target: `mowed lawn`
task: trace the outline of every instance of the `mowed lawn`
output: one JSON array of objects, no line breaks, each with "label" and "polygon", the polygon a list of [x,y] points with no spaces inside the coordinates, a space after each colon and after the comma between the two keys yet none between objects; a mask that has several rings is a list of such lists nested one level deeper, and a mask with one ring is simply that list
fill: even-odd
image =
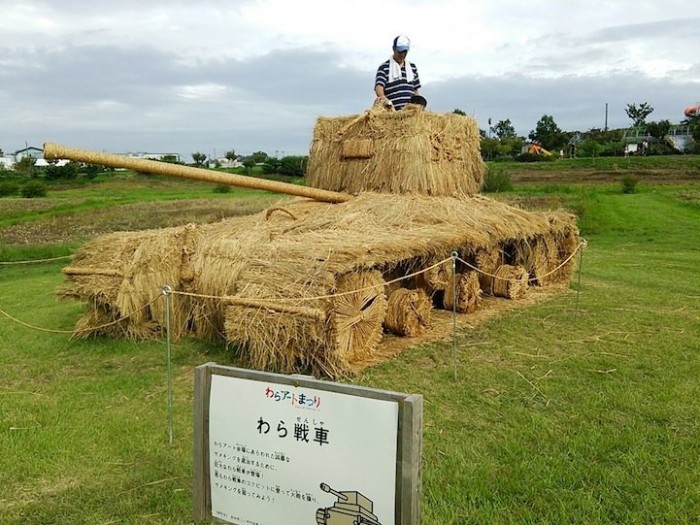
[{"label": "mowed lawn", "polygon": [[[563,196],[580,213],[582,233],[588,243],[569,291],[535,306],[519,308],[458,334],[455,355],[451,341],[408,349],[393,361],[369,369],[349,383],[424,395],[423,524],[700,523],[700,259],[700,191],[691,184],[658,188],[643,183],[633,195],[612,186],[581,187]],[[173,345],[174,440],[168,443],[166,342],[130,342],[108,339],[72,340],[69,331],[86,306],[55,299],[65,260],[34,265],[0,265],[0,342],[0,524],[191,524],[192,500],[192,368],[208,361],[239,365],[223,345],[185,339]]]}]

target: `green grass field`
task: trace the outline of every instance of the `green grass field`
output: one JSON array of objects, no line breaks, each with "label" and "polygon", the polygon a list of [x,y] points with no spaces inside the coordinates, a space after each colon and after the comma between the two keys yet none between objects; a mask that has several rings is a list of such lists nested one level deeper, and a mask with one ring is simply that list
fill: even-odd
[{"label": "green grass field", "polygon": [[[580,226],[588,244],[583,253],[580,281],[577,273],[568,292],[531,307],[519,308],[458,334],[456,356],[450,342],[410,348],[391,362],[368,369],[349,383],[424,395],[423,524],[694,524],[700,522],[700,370],[698,326],[700,319],[700,189],[690,178],[698,177],[697,158],[689,159],[681,168],[675,165],[660,175],[664,182],[654,185],[653,175],[644,176],[634,194],[621,193],[617,173],[588,182],[585,170],[576,175],[583,180],[572,184],[569,175],[536,178],[537,167],[526,173],[513,171],[516,190],[498,198],[570,208],[580,214]],[[61,261],[0,266],[0,340],[0,524],[191,524],[193,367],[209,361],[239,365],[223,346],[189,339],[173,345],[174,441],[169,445],[165,341],[134,343],[109,339],[72,340],[69,333],[85,305],[57,301],[54,291],[63,281]],[[17,242],[0,244],[0,261],[18,261],[22,256],[64,255],[83,238],[67,236],[67,245],[58,234],[39,244]],[[261,194],[243,193],[216,197],[191,184],[172,188],[185,203],[200,199],[230,199],[227,205],[251,211],[265,203],[244,204]],[[58,221],[39,214],[32,218],[0,201],[0,232]],[[149,201],[148,192],[126,186],[122,198],[132,203]],[[63,192],[59,198],[79,202],[87,189]],[[143,216],[142,224],[153,226],[164,217]],[[673,170],[685,170],[679,180],[673,179]],[[656,164],[633,169],[661,170]],[[41,205],[52,205],[52,193]]]}]

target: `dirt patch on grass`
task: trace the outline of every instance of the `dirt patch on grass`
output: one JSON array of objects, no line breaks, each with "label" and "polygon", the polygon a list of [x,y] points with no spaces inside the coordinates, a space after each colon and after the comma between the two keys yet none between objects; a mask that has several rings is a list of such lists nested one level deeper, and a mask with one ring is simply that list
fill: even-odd
[{"label": "dirt patch on grass", "polygon": [[700,181],[700,174],[696,170],[676,169],[600,170],[595,168],[557,171],[532,170],[524,169],[512,169],[511,178],[514,184],[522,183],[553,184],[612,184],[620,182],[624,177],[635,177],[641,182],[657,185],[680,184]]},{"label": "dirt patch on grass", "polygon": [[[100,209],[57,215],[27,223],[0,228],[0,242],[7,245],[43,245],[66,244],[85,241],[102,234],[117,231],[132,231],[183,225],[189,223],[210,223],[229,217],[256,213],[280,201],[281,196],[272,196],[241,199],[197,199],[151,202],[121,205]],[[25,199],[23,203],[29,206],[34,206],[36,211],[48,210],[57,204],[46,201]]]}]

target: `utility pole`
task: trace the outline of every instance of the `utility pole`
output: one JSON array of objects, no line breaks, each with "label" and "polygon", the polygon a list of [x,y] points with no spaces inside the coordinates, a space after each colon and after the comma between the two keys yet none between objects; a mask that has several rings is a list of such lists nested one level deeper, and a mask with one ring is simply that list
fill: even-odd
[{"label": "utility pole", "polygon": [[608,127],[608,104],[606,101],[605,106],[605,120],[604,131],[606,131],[607,133]]}]

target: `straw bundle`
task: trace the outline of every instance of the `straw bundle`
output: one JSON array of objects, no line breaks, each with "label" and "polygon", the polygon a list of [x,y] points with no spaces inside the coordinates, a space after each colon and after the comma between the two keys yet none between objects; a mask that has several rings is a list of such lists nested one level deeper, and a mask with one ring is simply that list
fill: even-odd
[{"label": "straw bundle", "polygon": [[[387,308],[383,275],[405,276],[449,258],[452,252],[468,254],[478,268],[494,274],[505,258],[514,258],[512,247],[540,237],[557,248],[559,262],[570,256],[579,244],[573,215],[526,212],[482,196],[457,198],[364,193],[348,202],[334,205],[305,200],[290,201],[255,215],[228,219],[215,224],[106,235],[89,242],[78,251],[66,273],[67,282],[62,295],[86,300],[89,310],[78,325],[94,332],[133,337],[146,337],[163,333],[164,317],[161,287],[167,283],[174,288],[173,300],[175,336],[186,333],[225,341],[237,347],[253,367],[284,372],[312,371],[334,377],[347,373],[352,363],[370,359],[381,334]],[[452,272],[450,259],[429,278],[423,291],[448,290]],[[573,264],[569,263],[553,276],[570,275]],[[107,328],[101,326],[127,317]],[[456,305],[463,304],[459,292]]]},{"label": "straw bundle", "polygon": [[374,109],[357,116],[318,119],[314,131],[306,179],[308,185],[321,189],[354,193],[370,191],[432,195],[454,195],[479,193],[483,183],[484,167],[480,152],[480,135],[477,123],[473,118],[455,114],[440,114],[426,111],[407,109],[395,113]]},{"label": "straw bundle", "polygon": [[338,279],[336,294],[332,301],[332,305],[328,313],[331,324],[332,349],[336,351],[342,359],[350,363],[361,360],[369,356],[382,338],[382,326],[387,310],[387,301],[384,292],[384,279],[379,271],[365,271],[363,272],[346,274]]},{"label": "straw bundle", "polygon": [[489,247],[491,248],[477,250],[475,256],[476,265],[478,269],[478,278],[480,282],[480,288],[490,295],[494,278],[497,269],[503,264],[503,253],[500,247]]},{"label": "straw bundle", "polygon": [[424,291],[419,289],[414,289],[400,288],[392,293],[389,298],[386,318],[384,322],[385,328],[392,333],[400,336],[415,337],[423,334],[430,324],[432,305],[430,299]]},{"label": "straw bundle", "polygon": [[307,302],[295,304],[283,301],[255,300],[233,297],[227,299],[228,306],[225,313],[225,331],[228,340],[238,343],[241,351],[255,368],[285,372],[308,370],[333,377],[341,376],[348,373],[354,363],[370,358],[382,337],[382,324],[386,315],[387,303],[384,293],[384,280],[378,271],[349,273],[339,278],[327,296],[314,298]]},{"label": "straw bundle", "polygon": [[524,297],[527,291],[528,285],[528,272],[521,266],[501,265],[496,271],[490,291],[491,295],[498,297],[502,297],[510,299],[518,299]]},{"label": "straw bundle", "polygon": [[[190,259],[199,241],[199,230],[194,224],[182,227],[142,232],[113,233],[99,238],[84,245],[73,260],[73,266],[63,269],[70,283],[59,290],[59,297],[87,298],[93,306],[76,326],[76,336],[85,337],[99,333],[111,334],[136,339],[158,335],[165,324],[165,305],[161,297],[164,284],[185,290],[191,284],[193,277]],[[171,312],[171,329],[176,337],[187,331],[190,314],[190,303],[186,299],[173,300]]]},{"label": "straw bundle", "polygon": [[[480,301],[481,291],[478,273],[471,271],[458,274],[456,281],[452,287],[452,284],[445,289],[443,300],[443,308],[446,310],[453,310],[459,313],[472,313],[476,311]],[[456,287],[456,303],[455,300],[455,290],[452,289]]]},{"label": "straw bundle", "polygon": [[374,154],[374,141],[371,139],[347,139],[342,142],[341,158],[346,159],[364,159],[371,158]]},{"label": "straw bundle", "polygon": [[444,260],[441,264],[435,265],[436,263],[432,264],[423,272],[417,275],[414,280],[415,286],[424,289],[431,295],[435,292],[444,290],[449,286],[452,281],[453,275],[453,260]]},{"label": "straw bundle", "polygon": [[558,256],[557,261],[552,278],[553,282],[562,282],[569,281],[576,267],[576,261],[572,256],[580,247],[581,242],[577,231],[573,227],[549,236],[547,241],[551,250],[556,252]]},{"label": "straw bundle", "polygon": [[[534,286],[545,286],[553,281],[552,269],[556,266],[558,259],[558,254],[556,250],[556,246],[552,243],[547,243],[546,239],[539,237],[535,239],[518,243],[516,250],[515,260],[518,265],[522,266],[528,271],[530,284]],[[554,252],[550,249],[551,245],[555,247]]]}]

